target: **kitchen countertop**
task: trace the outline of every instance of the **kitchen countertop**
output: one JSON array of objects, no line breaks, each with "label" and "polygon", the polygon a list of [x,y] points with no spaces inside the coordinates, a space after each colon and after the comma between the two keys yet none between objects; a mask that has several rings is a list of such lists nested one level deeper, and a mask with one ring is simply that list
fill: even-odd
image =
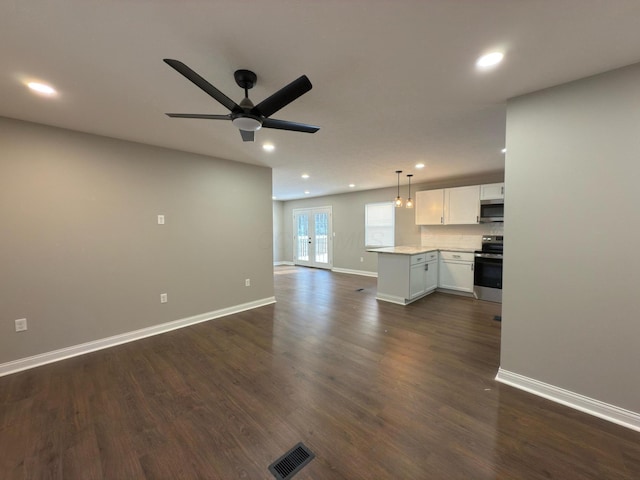
[{"label": "kitchen countertop", "polygon": [[388,247],[373,249],[367,249],[368,252],[407,255],[412,255],[435,251],[446,251],[470,253],[473,253],[477,250],[473,248],[451,247],[453,248],[446,247],[424,246],[396,246],[394,247]]}]

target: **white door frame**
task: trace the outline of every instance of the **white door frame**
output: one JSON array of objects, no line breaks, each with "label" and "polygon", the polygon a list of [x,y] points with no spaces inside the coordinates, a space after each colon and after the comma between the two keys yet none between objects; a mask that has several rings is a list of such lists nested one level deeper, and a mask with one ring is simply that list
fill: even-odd
[{"label": "white door frame", "polygon": [[[292,215],[293,235],[293,263],[297,265],[319,268],[331,269],[333,262],[333,240],[332,217],[332,206],[321,206],[323,207],[303,208],[293,209]],[[298,237],[297,215],[308,215],[308,234],[306,239]],[[316,228],[316,214],[328,214],[326,228],[326,232],[320,232],[321,228]],[[299,253],[300,247],[306,248],[306,254],[304,259]],[[303,246],[301,242],[306,242]]]}]

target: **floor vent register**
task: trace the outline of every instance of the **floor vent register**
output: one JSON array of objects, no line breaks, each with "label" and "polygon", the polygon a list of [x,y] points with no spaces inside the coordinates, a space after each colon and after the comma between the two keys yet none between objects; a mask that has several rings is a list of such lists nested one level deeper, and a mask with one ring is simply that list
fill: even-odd
[{"label": "floor vent register", "polygon": [[268,467],[269,470],[277,480],[289,480],[305,466],[315,457],[315,454],[308,449],[303,443],[299,443],[278,459]]}]

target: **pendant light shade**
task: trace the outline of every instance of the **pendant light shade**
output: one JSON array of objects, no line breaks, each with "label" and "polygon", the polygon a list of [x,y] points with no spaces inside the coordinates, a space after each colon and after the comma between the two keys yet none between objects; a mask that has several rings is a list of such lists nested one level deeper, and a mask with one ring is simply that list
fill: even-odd
[{"label": "pendant light shade", "polygon": [[398,207],[402,207],[403,205],[403,201],[401,197],[400,198],[400,194],[399,187],[400,189],[399,181],[400,183],[399,177],[402,172],[402,170],[397,170],[396,172],[398,179],[398,185],[397,196],[395,200],[395,206]]},{"label": "pendant light shade", "polygon": [[411,197],[411,176],[412,178],[413,174],[407,174],[408,179],[409,183],[409,190],[407,202],[406,202],[405,206],[410,209],[414,207],[413,201]]}]

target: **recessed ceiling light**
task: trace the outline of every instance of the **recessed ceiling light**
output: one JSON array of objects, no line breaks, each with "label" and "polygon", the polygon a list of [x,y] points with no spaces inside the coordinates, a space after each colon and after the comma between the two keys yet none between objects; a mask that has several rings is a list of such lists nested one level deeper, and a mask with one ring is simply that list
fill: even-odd
[{"label": "recessed ceiling light", "polygon": [[492,52],[482,56],[476,61],[476,66],[480,68],[486,68],[494,66],[498,64],[503,60],[504,56],[503,52]]},{"label": "recessed ceiling light", "polygon": [[309,175],[307,174],[303,174],[302,173],[301,178],[306,179],[310,178],[309,177]]},{"label": "recessed ceiling light", "polygon": [[274,151],[275,147],[273,144],[272,144],[267,143],[263,144],[263,149],[266,151],[270,152]]},{"label": "recessed ceiling light", "polygon": [[503,154],[507,152],[507,150],[508,149],[504,148],[501,150],[501,154],[502,152]]},{"label": "recessed ceiling light", "polygon": [[310,194],[310,191],[304,191],[305,196],[306,195]]},{"label": "recessed ceiling light", "polygon": [[350,188],[354,188],[356,185],[352,183],[348,185]]},{"label": "recessed ceiling light", "polygon": [[272,200],[276,200],[278,198],[276,196],[272,196]]},{"label": "recessed ceiling light", "polygon": [[57,94],[57,91],[52,87],[48,85],[42,83],[36,82],[28,82],[26,85],[33,91],[39,94],[49,96],[53,96]]},{"label": "recessed ceiling light", "polygon": [[423,163],[418,163],[415,165],[415,169],[416,168],[420,169],[425,167],[425,164]]}]

